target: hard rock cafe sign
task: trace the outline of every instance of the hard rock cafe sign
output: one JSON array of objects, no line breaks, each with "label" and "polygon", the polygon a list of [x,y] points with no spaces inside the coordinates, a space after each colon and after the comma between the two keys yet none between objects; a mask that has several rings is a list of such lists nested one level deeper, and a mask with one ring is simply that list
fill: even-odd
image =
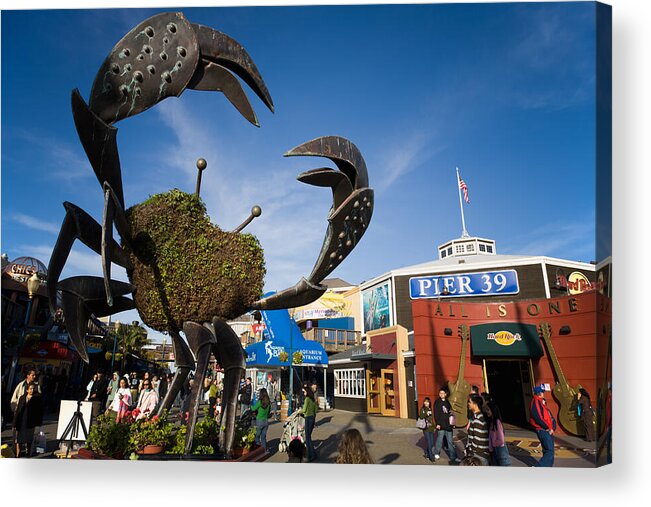
[{"label": "hard rock cafe sign", "polygon": [[562,288],[566,288],[569,295],[574,295],[596,290],[603,290],[603,276],[598,281],[593,283],[582,273],[578,271],[574,271],[566,277],[563,275],[558,275],[556,278],[557,285]]}]

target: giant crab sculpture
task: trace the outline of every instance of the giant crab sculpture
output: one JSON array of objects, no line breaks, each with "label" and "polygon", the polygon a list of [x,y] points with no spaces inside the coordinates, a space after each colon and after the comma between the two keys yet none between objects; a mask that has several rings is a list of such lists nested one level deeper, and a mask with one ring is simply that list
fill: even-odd
[{"label": "giant crab sculpture", "polygon": [[[103,219],[101,225],[82,209],[65,201],[66,213],[48,268],[48,287],[51,312],[62,311],[74,346],[84,361],[89,362],[84,340],[88,318],[105,316],[136,308],[146,324],[171,334],[177,369],[172,383],[160,406],[160,412],[169,409],[191,370],[195,370],[185,450],[190,451],[205,377],[211,352],[224,371],[221,451],[229,457],[233,444],[239,383],[245,372],[245,354],[238,338],[226,322],[250,310],[287,308],[303,305],[318,299],[327,289],[319,283],[353,250],[368,226],[373,212],[373,191],[369,186],[366,165],[356,145],[341,137],[320,137],[288,151],[285,156],[314,156],[330,158],[339,170],[328,168],[312,169],[297,176],[300,182],[331,188],[333,196],[325,239],[312,273],[288,289],[261,298],[264,271],[262,252],[255,238],[239,232],[262,210],[255,205],[249,218],[234,231],[226,232],[211,224],[199,196],[201,172],[207,165],[201,158],[195,195],[176,190],[155,196],[127,210],[125,206],[114,123],[148,109],[167,97],[178,96],[187,88],[221,92],[248,121],[258,126],[257,118],[236,76],[241,78],[273,113],[274,107],[269,92],[251,57],[237,41],[211,28],[189,22],[182,13],[162,13],[145,20],[124,36],[112,50],[97,74],[87,104],[77,89],[72,92],[72,111],[77,133],[104,194]],[[207,273],[190,273],[186,285],[170,281],[169,271],[180,270],[199,241],[220,263],[212,272],[211,287],[195,306],[182,303],[187,291],[201,291],[199,278]],[[75,240],[79,240],[101,256],[104,277],[82,276],[59,279]],[[110,279],[112,262],[126,269],[130,283]],[[174,251],[171,264],[163,265],[163,251]],[[114,226],[122,240],[120,245],[113,237]],[[176,226],[175,220],[185,220],[183,227]]]}]

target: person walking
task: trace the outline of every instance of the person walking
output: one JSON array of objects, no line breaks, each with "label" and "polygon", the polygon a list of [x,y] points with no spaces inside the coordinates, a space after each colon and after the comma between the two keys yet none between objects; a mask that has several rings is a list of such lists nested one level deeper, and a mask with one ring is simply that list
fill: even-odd
[{"label": "person walking", "polygon": [[108,395],[105,409],[107,410],[110,408],[115,397],[116,393],[119,388],[119,380],[120,382],[119,372],[114,371],[108,385],[107,390]]},{"label": "person walking", "polygon": [[271,407],[272,407],[270,398],[266,389],[262,388],[259,393],[258,399],[251,409],[251,410],[256,412],[256,429],[255,442],[261,445],[266,452],[267,446],[266,435],[269,424],[269,420],[271,413]]},{"label": "person walking", "polygon": [[90,401],[90,397],[93,385],[94,385],[98,378],[98,377],[97,373],[95,373],[89,382],[86,387],[87,394],[85,400],[86,401]]},{"label": "person walking", "polygon": [[489,453],[489,448],[488,427],[485,416],[482,412],[483,400],[481,396],[476,394],[469,397],[468,407],[473,415],[468,428],[468,439],[466,447],[466,456],[476,456],[482,460],[484,465],[488,465]]},{"label": "person walking", "polygon": [[591,442],[596,440],[596,421],[594,409],[592,407],[589,393],[584,388],[580,388],[577,394],[577,413],[584,427],[585,436],[585,440]]},{"label": "person walking", "polygon": [[[12,398],[10,403],[12,412],[15,413],[18,403],[20,399],[27,391],[28,386],[31,384],[35,384],[37,376],[37,373],[35,369],[29,369],[23,381],[19,382],[13,392]],[[37,390],[40,394],[40,388],[37,385]]]},{"label": "person walking", "polygon": [[338,455],[335,461],[338,464],[373,464],[374,462],[371,457],[365,442],[360,432],[356,428],[346,430],[342,435],[338,447]]},{"label": "person walking", "polygon": [[15,412],[13,421],[15,448],[16,457],[19,457],[24,450],[26,456],[30,456],[30,447],[34,437],[34,431],[36,427],[42,425],[43,415],[43,401],[35,383],[28,385],[26,393],[19,398]]},{"label": "person walking", "polygon": [[109,415],[118,422],[123,418],[125,413],[130,409],[132,404],[131,395],[131,391],[128,386],[127,380],[124,378],[119,378],[119,386],[113,399],[106,411],[106,415]]},{"label": "person walking", "polygon": [[551,412],[547,407],[544,397],[545,388],[541,385],[533,387],[534,395],[530,408],[530,423],[534,428],[543,449],[543,455],[535,466],[544,467],[552,467],[554,462],[554,439],[553,434],[556,429],[556,422]]},{"label": "person walking", "polygon": [[495,466],[511,466],[511,459],[506,445],[501,413],[497,404],[491,400],[484,408],[484,413],[487,419],[489,430],[489,449],[490,457],[489,464]]},{"label": "person walking", "polygon": [[431,462],[435,461],[432,453],[432,449],[434,445],[434,430],[433,411],[431,405],[431,401],[429,397],[424,397],[423,404],[419,411],[418,426],[423,432],[426,442],[426,451],[424,457]]},{"label": "person walking", "polygon": [[149,418],[154,415],[159,399],[157,393],[153,388],[150,380],[148,379],[143,379],[142,386],[142,390],[139,397],[137,407],[139,413],[136,418],[136,420],[144,418]]},{"label": "person walking", "polygon": [[239,392],[240,404],[240,415],[244,414],[246,411],[250,409],[252,398],[253,393],[251,384],[252,380],[251,377],[247,377]]},{"label": "person walking", "polygon": [[299,410],[305,416],[305,442],[308,453],[308,462],[314,461],[318,456],[312,442],[312,433],[315,426],[315,422],[317,409],[317,406],[314,400],[314,395],[312,389],[307,385],[302,388],[302,393],[304,397],[303,407]]},{"label": "person walking", "polygon": [[89,401],[99,403],[99,412],[103,411],[105,406],[108,395],[108,380],[104,374],[102,370],[98,370],[96,374],[97,378],[93,384],[91,388],[89,397]]},{"label": "person walking", "polygon": [[440,459],[440,454],[443,444],[444,438],[446,442],[446,450],[450,461],[457,463],[461,461],[458,457],[453,442],[453,415],[451,405],[447,399],[449,392],[447,387],[441,387],[438,398],[434,404],[434,424],[437,431],[437,436],[434,451],[434,461]]}]

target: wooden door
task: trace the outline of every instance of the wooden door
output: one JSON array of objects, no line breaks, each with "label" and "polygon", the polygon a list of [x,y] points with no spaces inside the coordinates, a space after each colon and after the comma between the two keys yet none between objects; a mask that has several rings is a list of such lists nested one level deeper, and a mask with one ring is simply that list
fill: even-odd
[{"label": "wooden door", "polygon": [[375,371],[367,370],[366,373],[367,399],[367,413],[381,413],[381,406],[380,399],[381,401],[380,384],[381,380],[380,372],[376,370]]},{"label": "wooden door", "polygon": [[380,390],[380,400],[381,414],[387,416],[395,416],[396,414],[395,385],[394,370],[390,369],[381,369]]}]

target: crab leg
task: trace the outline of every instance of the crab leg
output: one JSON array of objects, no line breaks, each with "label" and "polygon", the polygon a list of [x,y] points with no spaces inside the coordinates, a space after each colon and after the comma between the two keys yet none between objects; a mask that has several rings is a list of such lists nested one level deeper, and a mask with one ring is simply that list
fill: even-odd
[{"label": "crab leg", "polygon": [[89,319],[91,315],[99,317],[131,309],[135,307],[133,300],[123,296],[132,292],[134,288],[128,283],[111,280],[110,282],[112,291],[117,295],[113,307],[109,309],[104,299],[104,282],[102,278],[89,276],[79,276],[65,279],[58,283],[58,288],[61,292],[61,304],[68,331],[72,342],[83,360],[88,363],[88,356],[84,340],[87,333]]},{"label": "crab leg", "polygon": [[129,248],[133,251],[130,239],[130,235],[128,223],[122,207],[115,193],[109,184],[105,181],[104,186],[104,209],[102,227],[101,251],[107,303],[111,307],[113,303],[113,297],[110,288],[110,284],[112,255],[112,251],[109,247],[113,242],[113,224],[115,219],[115,224],[118,231]]},{"label": "crab leg", "polygon": [[[71,203],[64,202],[66,213],[59,235],[49,262],[47,280],[50,309],[53,314],[56,310],[55,306],[57,299],[56,294],[58,281],[66,261],[69,255],[75,240],[79,239],[83,243],[101,256],[102,248],[101,242],[102,234],[102,229],[96,221],[82,209]],[[128,269],[132,267],[129,257],[113,239],[106,242],[106,247],[115,263]]]},{"label": "crab leg", "polygon": [[224,428],[220,441],[221,449],[226,455],[230,455],[233,447],[237,406],[237,400],[239,389],[239,383],[246,370],[244,351],[239,338],[228,324],[217,318],[213,318],[213,326],[216,339],[216,347],[220,360],[220,365],[224,370],[224,386],[221,423]]},{"label": "crab leg", "polygon": [[184,322],[183,329],[191,349],[196,359],[196,367],[193,386],[191,391],[190,412],[188,422],[188,431],[186,436],[185,449],[186,454],[191,453],[195,427],[198,416],[199,405],[203,392],[203,380],[205,376],[211,352],[211,347],[215,342],[215,337],[211,330],[194,322]]},{"label": "crab leg", "polygon": [[194,358],[190,349],[178,332],[174,331],[170,331],[174,352],[176,369],[172,383],[167,392],[165,397],[159,407],[157,415],[161,415],[163,411],[169,410],[181,388],[195,364]]}]

